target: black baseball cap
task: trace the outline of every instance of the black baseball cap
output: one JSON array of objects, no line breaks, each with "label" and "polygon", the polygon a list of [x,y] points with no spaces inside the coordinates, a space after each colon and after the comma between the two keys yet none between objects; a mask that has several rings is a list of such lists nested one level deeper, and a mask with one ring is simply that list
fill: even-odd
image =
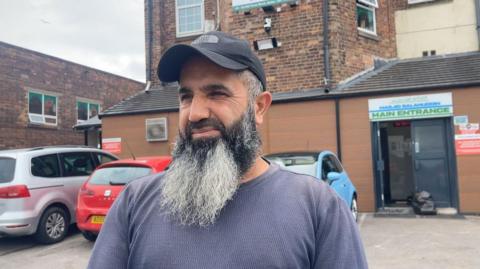
[{"label": "black baseball cap", "polygon": [[248,41],[237,38],[227,33],[216,31],[212,31],[202,35],[192,42],[191,45],[181,44],[174,45],[166,51],[159,61],[157,72],[159,79],[164,82],[172,82],[179,81],[180,73],[183,66],[192,56],[199,55],[203,56],[218,65],[224,68],[235,71],[250,70],[262,83],[264,90],[266,89],[266,80],[263,66],[261,62],[251,49]]}]

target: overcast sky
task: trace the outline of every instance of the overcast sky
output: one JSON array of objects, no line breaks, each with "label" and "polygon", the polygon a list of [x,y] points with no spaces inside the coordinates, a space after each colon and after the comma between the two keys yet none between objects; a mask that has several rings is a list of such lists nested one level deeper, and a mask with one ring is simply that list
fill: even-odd
[{"label": "overcast sky", "polygon": [[0,0],[0,41],[26,48],[95,68],[144,82],[145,78],[144,0]]}]

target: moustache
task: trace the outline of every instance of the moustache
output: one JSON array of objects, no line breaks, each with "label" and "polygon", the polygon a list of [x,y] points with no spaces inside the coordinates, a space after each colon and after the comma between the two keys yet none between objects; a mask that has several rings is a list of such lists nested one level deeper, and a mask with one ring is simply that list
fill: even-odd
[{"label": "moustache", "polygon": [[226,137],[226,133],[227,134],[225,125],[221,123],[218,119],[213,118],[209,118],[207,119],[203,119],[199,121],[195,122],[189,122],[186,127],[185,130],[185,136],[190,140],[192,139],[193,129],[211,128],[219,131],[223,137]]}]

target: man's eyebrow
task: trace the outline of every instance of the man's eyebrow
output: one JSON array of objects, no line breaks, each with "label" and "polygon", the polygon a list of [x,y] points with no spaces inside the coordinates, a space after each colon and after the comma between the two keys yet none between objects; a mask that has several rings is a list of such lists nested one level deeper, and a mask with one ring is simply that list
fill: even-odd
[{"label": "man's eyebrow", "polygon": [[192,92],[192,90],[190,88],[186,87],[180,87],[178,91],[179,94],[187,94]]},{"label": "man's eyebrow", "polygon": [[232,90],[224,85],[222,84],[207,84],[209,85],[205,85],[201,90],[205,92],[217,91],[218,90],[224,91],[228,93],[232,93]]}]

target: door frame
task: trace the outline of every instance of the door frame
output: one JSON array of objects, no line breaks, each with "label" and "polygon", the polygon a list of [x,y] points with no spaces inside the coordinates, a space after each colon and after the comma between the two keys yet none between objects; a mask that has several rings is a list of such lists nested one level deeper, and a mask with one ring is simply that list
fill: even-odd
[{"label": "door frame", "polygon": [[[383,172],[385,164],[383,160],[380,136],[380,121],[370,122],[371,133],[372,165],[374,180],[374,189],[375,195],[374,195],[376,211],[385,207],[385,203],[383,191],[384,180],[383,176]],[[453,117],[442,117],[445,123],[445,134],[448,165],[450,190],[450,194],[452,206],[458,210],[460,209],[459,198],[457,165],[454,144],[454,134]],[[410,121],[421,120],[428,120],[426,119],[410,119]],[[416,182],[414,182],[415,186]]]}]

